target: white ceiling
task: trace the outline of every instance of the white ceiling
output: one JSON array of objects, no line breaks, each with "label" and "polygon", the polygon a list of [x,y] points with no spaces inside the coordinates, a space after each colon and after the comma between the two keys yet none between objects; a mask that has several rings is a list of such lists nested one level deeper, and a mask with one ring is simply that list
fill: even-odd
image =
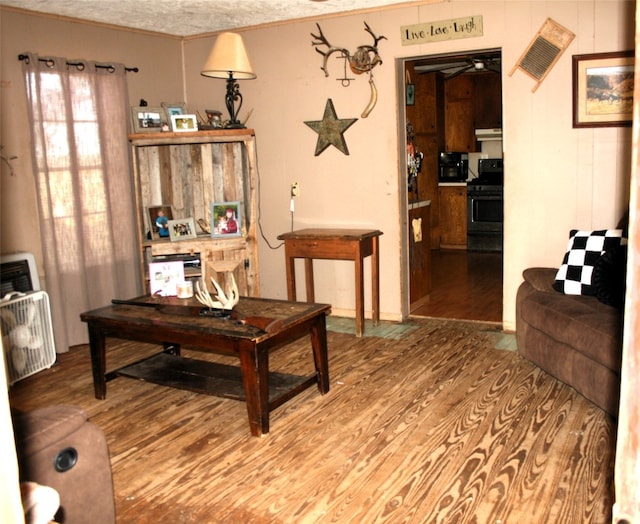
[{"label": "white ceiling", "polygon": [[423,0],[274,0],[0,0],[0,5],[8,6],[38,12],[179,36],[190,36],[289,20],[348,12],[395,4],[410,4],[425,3]]}]

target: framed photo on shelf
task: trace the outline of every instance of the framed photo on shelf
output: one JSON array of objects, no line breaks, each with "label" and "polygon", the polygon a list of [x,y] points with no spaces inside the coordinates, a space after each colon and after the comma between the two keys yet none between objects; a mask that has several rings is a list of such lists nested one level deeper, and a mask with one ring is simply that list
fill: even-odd
[{"label": "framed photo on shelf", "polygon": [[633,95],[634,85],[634,51],[628,51],[577,55],[573,56],[573,128],[592,127],[630,126],[632,122]]},{"label": "framed photo on shelf", "polygon": [[134,133],[139,133],[160,132],[162,129],[162,125],[165,120],[165,114],[164,110],[160,108],[144,107],[132,107],[132,117]]},{"label": "framed photo on shelf", "polygon": [[172,103],[162,102],[161,105],[164,110],[166,114],[166,121],[169,122],[171,121],[171,115],[182,115],[186,113],[186,104],[183,102]]},{"label": "framed photo on shelf", "polygon": [[193,239],[197,237],[194,218],[190,217],[191,218],[171,220],[168,221],[169,236],[171,241],[175,241]]},{"label": "framed photo on shelf", "polygon": [[172,208],[168,205],[162,205],[158,206],[147,207],[150,231],[151,240],[164,239],[170,239],[169,221],[173,220]]},{"label": "framed photo on shelf", "polygon": [[228,237],[241,236],[241,225],[240,202],[237,201],[233,202],[219,202],[211,204],[211,217],[210,221],[212,237]]},{"label": "framed photo on shelf", "polygon": [[170,261],[166,262],[153,262],[149,263],[149,277],[150,293],[153,295],[157,294],[161,296],[177,296],[177,287],[179,283],[183,283],[185,279],[184,272],[184,265],[182,261]]},{"label": "framed photo on shelf", "polygon": [[195,115],[181,114],[172,114],[170,118],[171,118],[171,130],[175,132],[192,132],[198,130],[197,120]]}]

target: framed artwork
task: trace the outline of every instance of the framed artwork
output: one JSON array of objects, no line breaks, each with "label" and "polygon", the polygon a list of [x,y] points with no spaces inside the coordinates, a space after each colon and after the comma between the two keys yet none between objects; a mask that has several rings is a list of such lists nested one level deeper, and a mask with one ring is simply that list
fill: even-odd
[{"label": "framed artwork", "polygon": [[160,132],[162,129],[162,125],[165,120],[165,114],[164,110],[160,108],[142,107],[132,107],[132,117],[134,133],[139,133]]},{"label": "framed artwork", "polygon": [[176,241],[196,238],[197,235],[194,218],[184,218],[186,219],[169,220],[168,222],[169,236],[172,241]]},{"label": "framed artwork", "polygon": [[169,221],[173,220],[172,210],[171,206],[166,205],[147,207],[151,235],[151,239],[170,239]]},{"label": "framed artwork", "polygon": [[166,121],[171,123],[171,115],[182,115],[186,113],[186,104],[183,102],[172,103],[162,102],[161,105],[165,112],[166,116]]},{"label": "framed artwork", "polygon": [[184,273],[184,265],[182,261],[170,261],[168,262],[153,262],[149,264],[149,278],[150,292],[152,295],[169,296],[177,296],[178,292],[178,285],[184,282],[185,278]]},{"label": "framed artwork", "polygon": [[241,236],[241,225],[240,202],[220,202],[211,204],[211,237],[224,237]]},{"label": "framed artwork", "polygon": [[632,121],[634,78],[634,51],[629,51],[578,55],[573,56],[573,128],[590,127],[630,126]]},{"label": "framed artwork", "polygon": [[415,85],[413,84],[407,84],[406,87],[406,105],[411,106],[415,104]]},{"label": "framed artwork", "polygon": [[196,115],[178,114],[172,114],[170,118],[171,118],[171,130],[175,132],[190,132],[197,131],[198,129]]}]

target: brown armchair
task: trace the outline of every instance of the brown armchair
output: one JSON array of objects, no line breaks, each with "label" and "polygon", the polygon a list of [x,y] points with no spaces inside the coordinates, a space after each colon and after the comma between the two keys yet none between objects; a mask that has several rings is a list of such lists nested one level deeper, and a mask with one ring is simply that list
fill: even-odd
[{"label": "brown armchair", "polygon": [[86,413],[80,407],[66,406],[52,406],[24,413],[18,412],[13,414],[14,429],[21,481],[30,481],[53,488],[59,493],[60,506],[55,521],[62,524],[83,524],[88,522],[110,524],[115,523],[115,510],[111,469],[107,444],[103,433],[98,427],[87,420]]}]

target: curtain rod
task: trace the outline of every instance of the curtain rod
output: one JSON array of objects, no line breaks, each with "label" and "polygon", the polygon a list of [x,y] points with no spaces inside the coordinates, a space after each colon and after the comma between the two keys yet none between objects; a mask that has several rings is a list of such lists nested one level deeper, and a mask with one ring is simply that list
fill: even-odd
[{"label": "curtain rod", "polygon": [[[113,65],[104,65],[96,64],[95,67],[109,70],[111,73],[115,69]],[[69,66],[74,66],[78,67],[84,64],[81,62],[71,62],[67,61],[66,64]],[[140,70],[136,67],[131,68],[125,67],[125,72],[132,72],[136,73]],[[38,61],[44,62],[53,63],[53,58],[39,58]],[[21,61],[25,61],[29,59],[28,55],[21,54],[17,57]]]}]

